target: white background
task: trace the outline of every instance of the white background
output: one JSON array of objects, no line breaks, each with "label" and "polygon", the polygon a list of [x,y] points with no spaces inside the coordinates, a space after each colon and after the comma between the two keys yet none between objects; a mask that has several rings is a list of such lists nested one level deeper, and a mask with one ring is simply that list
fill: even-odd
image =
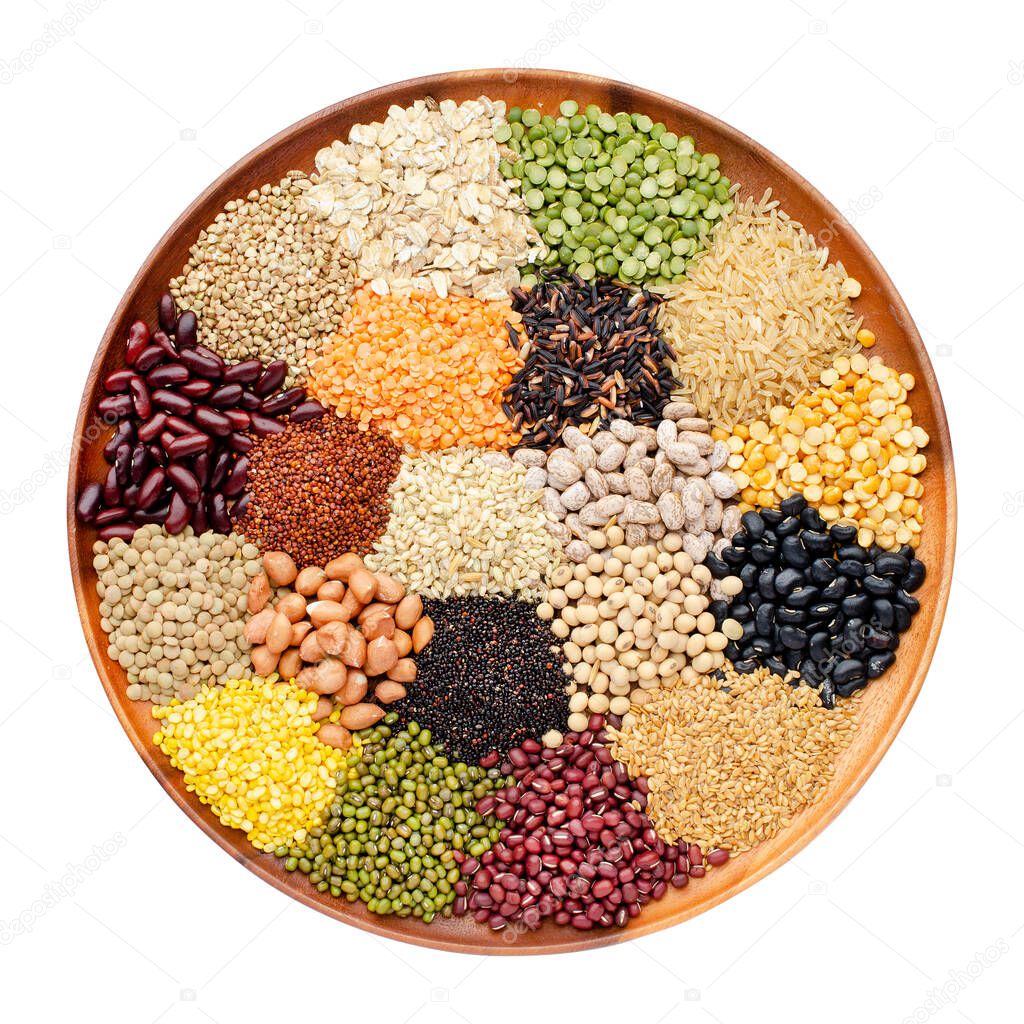
[{"label": "white background", "polygon": [[[257,0],[250,3],[6,0],[0,8],[0,301],[4,362],[0,388],[0,665],[0,1015],[7,1020],[100,1019],[134,1024],[316,1018],[488,1022],[540,1014],[645,1021],[988,1022],[1015,1020],[1024,962],[1024,806],[1018,781],[1024,732],[1019,542],[1024,476],[1021,459],[1024,190],[1019,144],[1024,116],[1024,14],[1018,4],[817,0],[691,4],[676,0],[435,3]],[[928,343],[949,412],[959,474],[960,544],[946,628],[924,690],[894,747],[845,813],[793,862],[724,906],[665,933],[588,955],[508,960],[442,954],[375,939],[291,902],[219,852],[164,796],[115,722],[85,651],[68,575],[64,521],[65,474],[74,413],[96,344],[121,293],[161,232],[211,179],[261,140],[324,105],[382,83],[450,68],[514,65],[568,68],[636,82],[720,115],[779,154],[844,210],[893,276]],[[54,889],[69,869],[78,873],[73,892]],[[63,16],[66,35],[46,29]]]}]

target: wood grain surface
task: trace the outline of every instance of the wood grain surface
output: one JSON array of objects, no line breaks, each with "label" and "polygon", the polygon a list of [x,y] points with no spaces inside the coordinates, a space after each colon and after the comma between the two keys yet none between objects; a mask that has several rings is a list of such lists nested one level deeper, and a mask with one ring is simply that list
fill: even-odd
[{"label": "wood grain surface", "polygon": [[[712,116],[673,100],[620,82],[566,72],[544,70],[488,69],[434,75],[376,89],[326,108],[278,134],[241,159],[189,206],[158,243],[122,298],[99,345],[83,393],[68,481],[68,541],[73,581],[82,624],[96,669],[114,711],[143,761],[186,815],[245,867],[289,895],[341,921],[378,934],[426,946],[469,953],[530,954],[572,951],[625,941],[682,922],[730,898],[785,863],[833,820],[862,786],[896,736],[922,686],[937,641],[950,589],[956,526],[956,496],[950,437],[936,378],[917,329],[891,280],[850,224],[806,180],[761,146]],[[760,195],[767,186],[789,214],[816,236],[830,238],[830,251],[864,287],[855,308],[879,339],[872,352],[918,380],[910,399],[916,420],[931,436],[923,478],[926,519],[919,554],[928,567],[927,580],[917,595],[923,607],[902,639],[896,666],[867,688],[861,725],[853,745],[844,752],[825,797],[778,836],[647,907],[627,928],[582,932],[548,923],[536,932],[493,932],[469,920],[436,920],[427,927],[415,919],[372,916],[361,906],[319,894],[299,872],[289,876],[275,857],[257,852],[240,831],[228,830],[184,787],[182,777],[150,742],[156,726],[148,705],[127,700],[125,672],[107,657],[107,640],[100,626],[91,550],[96,531],[76,524],[73,505],[80,486],[106,472],[101,450],[111,431],[100,429],[94,411],[104,374],[123,365],[126,328],[138,317],[153,321],[157,299],[185,264],[190,245],[227,202],[294,169],[312,170],[316,150],[346,135],[352,124],[382,119],[392,104],[406,105],[427,95],[460,101],[482,95],[555,113],[562,98],[597,104],[605,111],[642,111],[679,134],[692,134],[699,151],[717,153],[724,172],[748,194]]]}]

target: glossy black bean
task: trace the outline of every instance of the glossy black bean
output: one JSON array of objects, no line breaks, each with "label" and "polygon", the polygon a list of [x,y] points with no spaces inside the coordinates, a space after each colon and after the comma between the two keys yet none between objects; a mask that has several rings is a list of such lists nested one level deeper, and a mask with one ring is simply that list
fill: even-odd
[{"label": "glossy black bean", "polygon": [[742,624],[743,630],[740,642],[741,646],[745,645],[752,641],[757,635],[756,626],[753,618]]},{"label": "glossy black bean", "polygon": [[899,589],[893,597],[894,604],[898,605],[906,609],[913,615],[919,610],[920,604],[918,600],[909,594]]},{"label": "glossy black bean", "polygon": [[785,516],[798,516],[807,506],[807,502],[801,494],[794,494],[780,502],[779,509]]},{"label": "glossy black bean", "polygon": [[806,608],[811,606],[820,596],[820,592],[818,588],[813,586],[804,586],[793,591],[786,597],[785,604],[792,608]]},{"label": "glossy black bean", "polygon": [[828,530],[833,541],[838,545],[847,545],[852,543],[856,540],[857,534],[857,528],[848,524],[835,524]]},{"label": "glossy black bean", "polygon": [[818,601],[808,607],[807,612],[808,616],[814,621],[829,620],[836,614],[838,607],[837,603],[826,601]]},{"label": "glossy black bean", "polygon": [[869,551],[862,546],[855,544],[842,545],[836,549],[835,557],[841,561],[851,559],[859,562],[866,563],[869,561]]},{"label": "glossy black bean", "polygon": [[860,581],[867,573],[867,569],[865,563],[852,559],[843,559],[838,563],[837,570],[838,574]]},{"label": "glossy black bean", "polygon": [[821,593],[822,600],[833,601],[839,601],[846,595],[849,585],[849,581],[847,577],[839,576],[822,588]]},{"label": "glossy black bean", "polygon": [[780,547],[780,554],[783,561],[787,566],[802,570],[808,568],[811,563],[811,556],[805,549],[799,536],[791,535],[783,538]]},{"label": "glossy black bean", "polygon": [[891,598],[896,592],[896,586],[893,581],[873,573],[865,576],[861,583],[864,591],[872,597],[884,597]]},{"label": "glossy black bean", "polygon": [[857,677],[843,684],[835,686],[835,692],[836,696],[846,698],[851,696],[866,685],[868,681],[866,674],[863,676]]},{"label": "glossy black bean", "polygon": [[774,605],[766,602],[759,606],[755,614],[754,623],[756,634],[761,637],[772,637],[775,612]]},{"label": "glossy black bean", "polygon": [[879,575],[888,576],[896,576],[902,579],[909,569],[909,561],[901,555],[894,553],[887,553],[883,552],[874,559],[874,572]]},{"label": "glossy black bean", "polygon": [[731,547],[744,552],[749,546],[751,540],[747,533],[740,528],[733,536],[730,540]]},{"label": "glossy black bean", "polygon": [[926,569],[924,564],[916,558],[912,558],[909,562],[908,569],[901,582],[902,589],[909,593],[919,588],[926,576]]},{"label": "glossy black bean", "polygon": [[868,625],[862,633],[862,637],[865,647],[875,651],[885,650],[889,650],[898,639],[894,633],[888,630],[878,628]]},{"label": "glossy black bean", "polygon": [[754,540],[760,539],[764,532],[765,528],[765,522],[761,515],[754,511],[747,511],[740,518],[741,527],[746,533],[748,537]]},{"label": "glossy black bean", "polygon": [[733,664],[736,671],[742,674],[753,672],[758,668],[758,659],[749,657],[734,660]]},{"label": "glossy black bean", "polygon": [[733,537],[733,545],[723,549],[721,553],[721,558],[730,568],[741,565],[746,561],[746,555],[745,551],[739,549],[734,546],[738,535]]},{"label": "glossy black bean", "polygon": [[839,662],[831,674],[833,681],[838,687],[859,678],[866,676],[866,669],[864,663],[857,659],[853,658],[848,658]]},{"label": "glossy black bean", "polygon": [[808,506],[798,515],[802,526],[807,530],[812,531],[826,531],[826,522],[815,508]]},{"label": "glossy black bean", "polygon": [[728,564],[719,557],[710,551],[705,558],[704,563],[715,579],[722,579],[731,574],[731,570]]},{"label": "glossy black bean", "polygon": [[726,618],[729,617],[729,602],[722,599],[717,599],[710,602],[707,609],[715,618],[716,626],[720,627]]},{"label": "glossy black bean", "polygon": [[778,631],[778,637],[781,644],[785,647],[796,650],[804,649],[807,646],[808,638],[806,631],[800,627],[792,626],[781,626]]},{"label": "glossy black bean", "polygon": [[804,582],[804,576],[799,570],[792,568],[784,568],[777,572],[774,578],[774,588],[777,595],[786,596],[799,586]]},{"label": "glossy black bean", "polygon": [[759,514],[765,527],[769,528],[773,528],[779,524],[785,518],[782,512],[776,509],[762,509]]},{"label": "glossy black bean", "polygon": [[825,677],[818,692],[823,706],[828,709],[834,708],[836,691],[831,679]]},{"label": "glossy black bean", "polygon": [[895,620],[895,629],[901,633],[906,631],[910,627],[912,615],[909,609],[900,604],[894,604],[893,609]]},{"label": "glossy black bean", "polygon": [[823,660],[827,655],[829,650],[830,638],[828,632],[820,630],[810,634],[808,645],[809,654],[816,660]]},{"label": "glossy black bean", "polygon": [[797,533],[800,529],[800,523],[798,518],[790,516],[784,519],[774,530],[776,538],[780,540],[783,538],[791,536]]},{"label": "glossy black bean", "polygon": [[872,601],[871,610],[871,620],[878,626],[882,628],[891,629],[896,621],[892,602],[885,598],[878,598]]},{"label": "glossy black bean", "polygon": [[776,608],[775,615],[775,620],[778,625],[789,625],[804,626],[808,620],[808,613],[802,609],[796,609],[787,607],[783,605]]},{"label": "glossy black bean", "polygon": [[808,568],[807,573],[812,582],[821,585],[831,582],[836,576],[838,563],[832,557],[819,557],[814,559]]},{"label": "glossy black bean", "polygon": [[775,583],[776,571],[774,567],[769,566],[762,569],[758,576],[757,588],[762,597],[771,601],[776,595],[774,583]]},{"label": "glossy black bean", "polygon": [[859,617],[863,618],[870,614],[872,602],[870,597],[866,594],[858,593],[844,598],[840,603],[840,609],[847,618]]},{"label": "glossy black bean", "polygon": [[753,613],[749,605],[745,603],[738,603],[730,606],[729,611],[729,617],[730,617],[741,623],[745,623],[752,617]]},{"label": "glossy black bean", "polygon": [[756,589],[744,595],[752,610],[756,613],[757,609],[763,604],[765,600]]},{"label": "glossy black bean", "polygon": [[884,673],[891,665],[895,663],[896,655],[891,651],[888,650],[871,654],[868,658],[866,664],[868,677],[873,679],[878,677]]},{"label": "glossy black bean", "polygon": [[776,675],[784,676],[788,673],[788,668],[783,660],[772,655],[767,655],[763,660],[766,668]]},{"label": "glossy black bean", "polygon": [[756,636],[748,646],[749,651],[755,656],[762,658],[771,654],[775,647],[772,637]]},{"label": "glossy black bean", "polygon": [[805,549],[813,556],[832,556],[834,545],[828,534],[824,531],[805,529],[800,538]]},{"label": "glossy black bean", "polygon": [[762,541],[751,546],[749,553],[753,562],[760,566],[769,565],[773,563],[777,553],[776,545]]}]

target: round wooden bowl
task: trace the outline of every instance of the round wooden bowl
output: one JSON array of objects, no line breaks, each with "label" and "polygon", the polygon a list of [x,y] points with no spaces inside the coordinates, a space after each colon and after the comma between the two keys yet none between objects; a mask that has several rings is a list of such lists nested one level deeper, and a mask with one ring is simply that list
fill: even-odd
[{"label": "round wooden bowl", "polygon": [[[568,72],[489,69],[434,75],[376,89],[327,108],[290,127],[255,149],[213,183],[172,225],[141,268],[117,308],[98,349],[82,397],[68,482],[68,534],[72,574],[81,619],[93,661],[114,710],[142,760],[185,814],[240,863],[272,885],[327,915],[377,934],[433,948],[473,953],[527,954],[575,951],[624,941],[682,922],[732,897],[789,860],[831,822],[864,783],[894,739],[921,688],[937,642],[951,584],[956,522],[956,498],[950,437],[937,381],[919,334],[896,288],[869,249],[838,211],[803,178],[767,150],[716,118],[672,99],[627,84]],[[75,522],[74,505],[79,488],[106,471],[101,449],[110,432],[95,430],[93,412],[105,374],[122,365],[127,328],[137,317],[153,320],[157,298],[181,269],[200,230],[213,220],[227,202],[294,169],[312,170],[317,150],[346,135],[353,124],[383,119],[392,104],[406,105],[427,95],[461,101],[482,95],[552,112],[566,96],[611,111],[641,111],[679,134],[692,134],[700,151],[718,153],[728,177],[741,183],[744,193],[759,196],[769,186],[786,211],[831,249],[864,288],[855,308],[879,339],[874,351],[899,370],[912,372],[918,383],[911,397],[915,419],[931,436],[923,482],[927,517],[919,553],[929,573],[918,595],[923,607],[902,639],[896,666],[866,689],[861,727],[838,763],[836,776],[821,801],[804,812],[783,833],[647,907],[627,928],[582,932],[548,923],[536,932],[493,932],[469,919],[420,921],[372,915],[361,906],[319,894],[300,873],[287,874],[278,858],[257,852],[239,831],[227,829],[183,785],[182,776],[150,742],[156,727],[148,705],[127,700],[125,672],[106,657],[107,640],[100,626],[91,548],[97,534]]]}]

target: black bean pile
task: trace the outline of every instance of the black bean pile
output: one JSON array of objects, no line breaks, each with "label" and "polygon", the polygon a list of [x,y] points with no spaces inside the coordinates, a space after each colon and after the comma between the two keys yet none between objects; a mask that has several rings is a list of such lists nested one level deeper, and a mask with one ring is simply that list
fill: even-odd
[{"label": "black bean pile", "polygon": [[513,309],[523,317],[521,330],[507,324],[511,344],[524,355],[524,364],[505,391],[503,409],[522,436],[522,446],[549,447],[557,444],[562,428],[598,419],[629,418],[640,424],[656,423],[676,383],[667,362],[671,351],[655,325],[660,298],[645,290],[638,291],[606,280],[588,282],[560,271],[547,271],[531,290],[513,289]]},{"label": "black bean pile", "polygon": [[408,697],[396,706],[404,720],[414,719],[429,723],[434,736],[441,741],[452,756],[475,764],[492,751],[502,755],[521,741],[565,726],[565,680],[560,659],[552,652],[553,636],[545,623],[537,617],[533,603],[468,597],[424,601],[424,611],[435,622],[434,638],[417,657],[417,683]]},{"label": "black bean pile", "polygon": [[908,545],[895,552],[856,544],[856,527],[837,524],[830,527],[802,496],[795,495],[782,501],[780,508],[744,513],[741,527],[718,557],[710,554],[705,562],[714,576],[738,575],[745,587],[728,608],[728,615],[743,624],[743,636],[726,647],[725,653],[740,673],[763,665],[780,675],[796,669],[804,682],[819,689],[824,706],[833,708],[835,697],[847,697],[892,666],[900,634],[907,629],[920,603],[911,595],[924,581],[925,568]]}]

